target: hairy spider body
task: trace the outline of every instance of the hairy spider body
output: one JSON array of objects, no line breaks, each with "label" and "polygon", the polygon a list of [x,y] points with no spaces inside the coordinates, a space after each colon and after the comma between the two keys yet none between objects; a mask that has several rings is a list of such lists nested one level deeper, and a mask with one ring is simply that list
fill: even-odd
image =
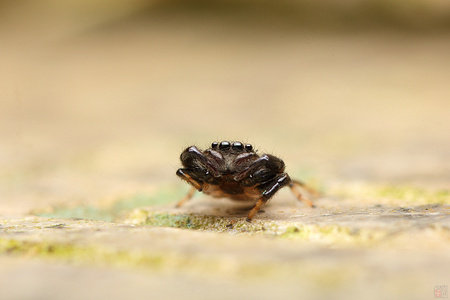
[{"label": "hairy spider body", "polygon": [[269,154],[258,155],[254,150],[252,145],[238,142],[221,141],[223,142],[212,142],[211,147],[201,152],[196,146],[190,146],[182,152],[180,158],[183,166],[176,173],[179,177],[191,184],[193,188],[189,192],[176,206],[180,206],[192,197],[196,190],[215,197],[224,197],[240,201],[252,201],[256,203],[248,214],[247,221],[251,220],[266,202],[281,188],[289,186],[298,199],[304,201],[309,205],[314,206],[311,201],[303,197],[295,187],[300,186],[308,190],[300,181],[291,180],[288,174],[284,172],[285,164],[281,159]]}]

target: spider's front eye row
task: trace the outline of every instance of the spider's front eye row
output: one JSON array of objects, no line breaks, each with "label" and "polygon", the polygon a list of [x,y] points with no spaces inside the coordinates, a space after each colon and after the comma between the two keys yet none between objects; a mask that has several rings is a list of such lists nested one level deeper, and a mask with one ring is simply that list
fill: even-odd
[{"label": "spider's front eye row", "polygon": [[231,148],[236,151],[243,151],[244,149],[247,151],[251,151],[253,150],[253,146],[250,144],[246,144],[244,145],[240,142],[233,142],[233,144],[232,144],[228,141],[223,141],[219,143],[218,142],[214,142],[211,144],[211,148],[214,149],[227,150]]}]

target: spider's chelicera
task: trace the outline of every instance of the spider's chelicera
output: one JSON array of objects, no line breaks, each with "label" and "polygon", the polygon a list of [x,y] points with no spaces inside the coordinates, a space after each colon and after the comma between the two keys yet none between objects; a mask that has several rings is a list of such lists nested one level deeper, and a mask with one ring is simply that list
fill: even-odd
[{"label": "spider's chelicera", "polygon": [[298,198],[313,208],[313,203],[308,199],[303,197],[296,187],[299,186],[311,192],[315,192],[308,188],[300,181],[292,180],[285,171],[285,164],[281,159],[269,154],[258,155],[251,144],[236,142],[223,141],[211,143],[211,148],[201,151],[195,146],[190,146],[182,152],[180,157],[183,167],[177,170],[176,174],[191,185],[192,189],[188,193],[177,205],[178,207],[191,198],[196,190],[215,197],[225,197],[240,201],[254,201],[255,205],[250,211],[247,217],[247,221],[251,221],[256,214],[277,191],[287,185]]}]

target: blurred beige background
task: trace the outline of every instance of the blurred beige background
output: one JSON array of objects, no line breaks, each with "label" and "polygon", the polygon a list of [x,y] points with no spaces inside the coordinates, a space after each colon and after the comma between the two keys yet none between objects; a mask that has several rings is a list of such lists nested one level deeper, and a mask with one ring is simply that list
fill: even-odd
[{"label": "blurred beige background", "polygon": [[325,186],[345,182],[378,182],[390,184],[409,184],[431,188],[449,188],[450,166],[449,114],[450,110],[450,1],[369,1],[282,1],[275,4],[268,1],[49,1],[0,1],[0,214],[19,214],[50,205],[63,205],[82,202],[95,203],[138,191],[151,191],[162,186],[182,184],[174,174],[179,164],[178,157],[183,148],[193,143],[206,148],[212,140],[235,139],[251,142],[259,149],[281,156],[285,161],[289,172],[297,177],[319,181]]}]

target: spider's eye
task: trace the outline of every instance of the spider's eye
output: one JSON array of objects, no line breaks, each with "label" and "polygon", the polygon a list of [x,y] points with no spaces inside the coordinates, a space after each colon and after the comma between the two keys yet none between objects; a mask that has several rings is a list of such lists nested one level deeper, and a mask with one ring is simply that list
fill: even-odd
[{"label": "spider's eye", "polygon": [[219,145],[219,149],[222,150],[228,150],[231,146],[230,142],[226,141],[222,141]]},{"label": "spider's eye", "polygon": [[218,142],[214,142],[211,144],[211,148],[216,149],[218,145]]},{"label": "spider's eye", "polygon": [[250,151],[254,150],[253,149],[253,146],[250,144],[246,144],[245,146],[245,150]]},{"label": "spider's eye", "polygon": [[234,142],[232,146],[232,149],[236,151],[242,151],[244,148],[243,144],[239,142]]}]

